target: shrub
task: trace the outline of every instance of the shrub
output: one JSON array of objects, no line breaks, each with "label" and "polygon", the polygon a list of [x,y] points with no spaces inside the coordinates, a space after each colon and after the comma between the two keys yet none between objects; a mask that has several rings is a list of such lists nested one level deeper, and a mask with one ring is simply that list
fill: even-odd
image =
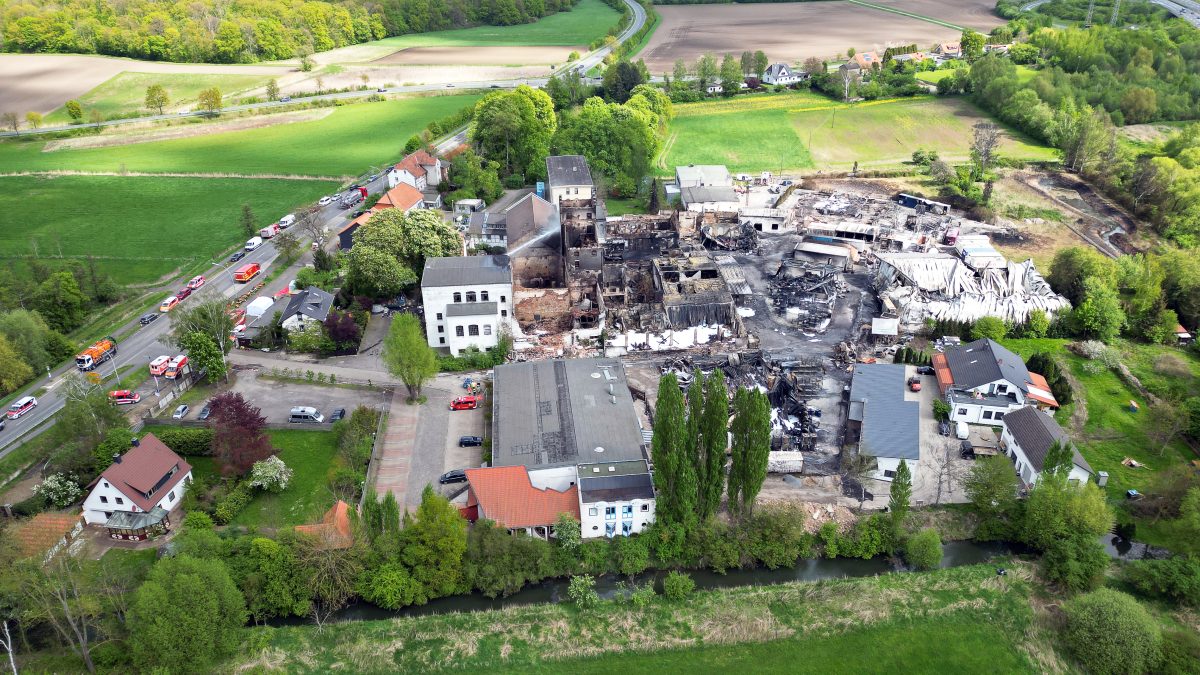
[{"label": "shrub", "polygon": [[1162,660],[1157,672],[1167,675],[1193,675],[1200,672],[1200,636],[1193,632],[1185,630],[1179,631],[1169,631],[1163,634]]},{"label": "shrub", "polygon": [[609,571],[611,567],[611,553],[609,540],[601,539],[590,539],[583,542],[580,549],[584,569],[593,574],[603,574]]},{"label": "shrub", "polygon": [[213,521],[209,515],[200,511],[192,511],[187,513],[183,520],[183,528],[189,530],[213,530],[215,526]]},{"label": "shrub", "polygon": [[293,471],[275,454],[266,459],[253,463],[249,483],[251,487],[259,488],[271,492],[279,493],[285,491],[293,475]]},{"label": "shrub", "polygon": [[1159,661],[1163,639],[1158,624],[1132,596],[1110,589],[1102,588],[1068,601],[1064,607],[1067,618],[1064,640],[1079,662],[1089,671],[1096,674],[1141,673],[1150,672]]},{"label": "shrub", "polygon": [[905,551],[905,557],[908,563],[921,570],[929,570],[937,568],[941,562],[943,553],[941,540],[937,531],[927,527],[909,538]]},{"label": "shrub", "polygon": [[1054,540],[1045,550],[1042,560],[1042,570],[1047,579],[1053,582],[1060,583],[1072,591],[1090,590],[1098,584],[1111,561],[1100,543],[1089,534],[1077,534]]},{"label": "shrub", "polygon": [[33,516],[45,510],[47,506],[46,499],[36,494],[28,498],[12,505],[13,515],[18,517],[25,516]]},{"label": "shrub", "polygon": [[179,455],[188,456],[212,456],[213,431],[207,428],[163,427],[152,427],[151,432],[164,444]]},{"label": "shrub", "polygon": [[587,610],[596,607],[600,601],[599,595],[595,590],[595,578],[589,575],[580,575],[571,577],[568,588],[568,596],[580,609]]},{"label": "shrub", "polygon": [[618,571],[622,574],[630,576],[640,573],[648,567],[649,561],[649,551],[648,542],[641,537],[626,536],[618,539],[615,546],[615,554]]},{"label": "shrub", "polygon": [[43,482],[33,488],[33,494],[58,508],[63,508],[73,503],[83,495],[83,491],[80,487],[75,476],[61,473],[57,473],[46,477]]},{"label": "shrub", "polygon": [[250,502],[253,496],[248,485],[244,483],[240,483],[217,501],[213,515],[214,522],[224,525],[232,521]]},{"label": "shrub", "polygon": [[639,608],[645,608],[654,600],[657,594],[652,583],[648,582],[645,584],[635,587],[629,597],[633,605]]},{"label": "shrub", "polygon": [[1124,579],[1142,594],[1148,597],[1169,599],[1175,603],[1200,606],[1200,561],[1182,557],[1176,557],[1163,560],[1144,560],[1134,561],[1122,567]]},{"label": "shrub", "polygon": [[695,589],[695,582],[688,574],[676,571],[672,571],[666,577],[663,582],[663,592],[665,597],[672,602],[680,602],[686,599]]}]

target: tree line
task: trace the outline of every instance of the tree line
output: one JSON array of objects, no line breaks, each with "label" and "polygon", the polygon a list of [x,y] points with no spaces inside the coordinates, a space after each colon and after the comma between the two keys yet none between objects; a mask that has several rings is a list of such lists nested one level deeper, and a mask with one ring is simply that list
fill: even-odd
[{"label": "tree line", "polygon": [[99,54],[178,62],[247,63],[291,58],[392,36],[479,25],[511,25],[528,23],[557,12],[571,10],[575,0],[385,0],[367,3],[360,0],[285,2],[281,0],[237,0],[233,3],[136,0],[116,4],[74,0],[32,0],[0,7],[0,23],[4,33],[3,49],[10,52]]},{"label": "tree line", "polygon": [[1023,16],[1009,25],[1016,34],[1027,34],[1041,68],[1032,78],[1020,76],[1011,59],[990,55],[977,60],[969,70],[939,82],[939,93],[969,93],[979,104],[1030,135],[1060,149],[1065,167],[1084,175],[1137,214],[1151,222],[1161,235],[1190,248],[1200,242],[1200,179],[1195,158],[1200,151],[1200,129],[1187,129],[1165,142],[1131,145],[1122,141],[1117,128],[1130,124],[1200,118],[1200,32],[1183,20],[1156,20],[1135,30],[1100,25],[1089,28],[1040,28],[1036,19]]}]

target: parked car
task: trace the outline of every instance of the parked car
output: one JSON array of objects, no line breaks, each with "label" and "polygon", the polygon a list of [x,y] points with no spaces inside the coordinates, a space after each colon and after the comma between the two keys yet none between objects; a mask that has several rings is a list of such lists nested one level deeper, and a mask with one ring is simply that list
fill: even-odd
[{"label": "parked car", "polygon": [[193,290],[189,287],[185,287],[176,292],[175,297],[181,301],[189,297]]},{"label": "parked car", "polygon": [[478,436],[462,436],[459,440],[459,447],[473,447],[482,446],[483,438]]},{"label": "parked car", "polygon": [[317,202],[321,206],[326,206],[334,201],[334,196],[324,196]]},{"label": "parked car", "polygon": [[387,88],[383,87],[379,87],[377,90],[378,93],[384,93],[388,91]]},{"label": "parked car", "polygon": [[148,313],[143,315],[139,319],[139,323],[144,326],[151,323],[159,318],[159,313]]},{"label": "parked car", "polygon": [[968,440],[970,433],[968,425],[962,421],[958,421],[955,425],[955,436],[960,440]]},{"label": "parked car", "polygon": [[962,440],[960,444],[960,458],[968,460],[974,460],[976,456],[972,443],[968,440]]},{"label": "parked car", "polygon": [[369,183],[373,182],[379,178],[379,174],[371,174],[367,179],[367,183]]},{"label": "parked car", "polygon": [[439,484],[448,484],[465,482],[467,480],[464,469],[456,469],[444,473],[439,479]]},{"label": "parked car", "polygon": [[211,415],[211,405],[206,403],[198,415],[198,419],[203,420],[207,420]]},{"label": "parked car", "polygon": [[194,290],[201,288],[206,282],[206,278],[202,275],[197,275],[190,280],[187,285],[189,289]]},{"label": "parked car", "polygon": [[330,419],[331,423],[341,420],[346,416],[346,408],[339,408],[333,412]]},{"label": "parked car", "polygon": [[453,399],[449,406],[450,410],[470,410],[478,408],[479,402],[479,397],[473,396],[464,396]]},{"label": "parked car", "polygon": [[909,378],[907,382],[910,391],[917,392],[921,391],[921,380],[919,376],[914,376]]},{"label": "parked car", "polygon": [[950,429],[950,425],[948,421],[943,420],[940,421],[938,426],[939,434],[943,436],[950,436],[951,431]]},{"label": "parked car", "polygon": [[292,100],[290,96],[285,96],[281,98],[280,97],[279,102],[284,103],[290,102]]},{"label": "parked car", "polygon": [[231,263],[240,261],[246,255],[244,251],[238,251],[231,255],[229,261]]},{"label": "parked car", "polygon": [[180,404],[175,410],[172,416],[173,419],[181,419],[185,418],[188,413],[190,409],[188,405],[184,404]]},{"label": "parked car", "polygon": [[916,372],[921,375],[935,375],[935,371],[933,367],[925,365],[927,366],[917,366]]}]

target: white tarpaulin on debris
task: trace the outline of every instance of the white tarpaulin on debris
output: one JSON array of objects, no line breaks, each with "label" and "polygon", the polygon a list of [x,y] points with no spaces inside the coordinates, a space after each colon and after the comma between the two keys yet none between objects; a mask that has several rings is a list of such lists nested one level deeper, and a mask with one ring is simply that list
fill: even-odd
[{"label": "white tarpaulin on debris", "polygon": [[927,319],[972,322],[984,316],[995,316],[1013,323],[1023,323],[1034,309],[1038,309],[1051,316],[1071,308],[1067,299],[1055,293],[1034,266],[1032,260],[1019,263],[1009,261],[977,272],[955,257],[941,254],[901,253],[879,255],[880,264],[877,279],[881,301],[887,311],[896,312],[904,325],[919,325]]},{"label": "white tarpaulin on debris", "polygon": [[707,344],[714,339],[728,338],[731,334],[730,329],[720,326],[702,326],[678,330],[669,330],[648,333],[635,331],[620,332],[611,334],[608,341],[608,356],[614,356],[638,350],[664,351],[689,348],[699,345]]}]

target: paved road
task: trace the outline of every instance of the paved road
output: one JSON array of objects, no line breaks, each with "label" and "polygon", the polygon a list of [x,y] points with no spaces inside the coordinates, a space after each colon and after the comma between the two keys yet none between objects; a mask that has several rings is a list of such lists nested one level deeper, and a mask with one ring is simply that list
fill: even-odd
[{"label": "paved road", "polygon": [[[31,393],[43,385],[49,390],[38,396],[39,406],[18,420],[8,420],[6,429],[0,432],[0,459],[25,441],[44,431],[50,425],[34,430],[36,426],[49,419],[63,407],[65,400],[59,389],[64,380],[63,375],[76,369],[73,361],[53,371],[49,383],[44,380],[33,383],[27,388]],[[114,334],[123,334],[134,328],[133,334],[119,342],[117,357],[99,366],[98,371],[107,377],[128,364],[142,364],[161,354],[175,353],[175,348],[166,346],[164,339],[170,328],[169,316],[164,316],[147,326],[138,326],[136,319],[119,328]],[[204,273],[208,283],[196,296],[209,295],[215,291],[227,297],[235,295],[245,286],[232,280],[232,270],[249,262],[257,262],[263,266],[263,276],[269,274],[278,254],[268,239],[263,245],[236,263],[225,261],[216,264]],[[326,232],[334,231],[346,222],[346,212],[332,204],[323,208],[320,213]],[[281,289],[294,277],[294,272],[281,275],[262,290],[262,294],[269,294]],[[383,176],[373,182],[365,184],[372,193],[387,189]],[[306,256],[302,256],[292,265],[296,270],[304,263]],[[326,240],[331,245],[337,240],[327,235]],[[104,384],[110,387],[115,383],[110,380]],[[185,307],[191,298],[180,303]]]},{"label": "paved road", "polygon": [[[527,78],[516,80],[487,80],[449,84],[420,84],[378,89],[377,93],[408,93],[434,91],[450,91],[458,89],[514,88],[523,84],[538,87],[546,85],[547,78]],[[107,120],[99,122],[0,132],[0,138],[56,132],[72,129],[102,127],[194,117],[202,117],[210,114],[202,111],[187,111],[174,114],[152,115],[134,118]],[[582,75],[598,64],[618,45],[628,40],[645,24],[646,16],[644,8],[632,0],[624,0],[635,16],[626,30],[617,36],[617,45],[606,46],[589,53],[567,67],[567,71],[576,70]],[[288,102],[274,101],[220,108],[220,113],[226,113],[284,107],[297,103],[318,100],[333,100],[359,98],[372,93],[368,91],[352,91],[292,99]],[[462,135],[465,140],[465,129]]]}]

